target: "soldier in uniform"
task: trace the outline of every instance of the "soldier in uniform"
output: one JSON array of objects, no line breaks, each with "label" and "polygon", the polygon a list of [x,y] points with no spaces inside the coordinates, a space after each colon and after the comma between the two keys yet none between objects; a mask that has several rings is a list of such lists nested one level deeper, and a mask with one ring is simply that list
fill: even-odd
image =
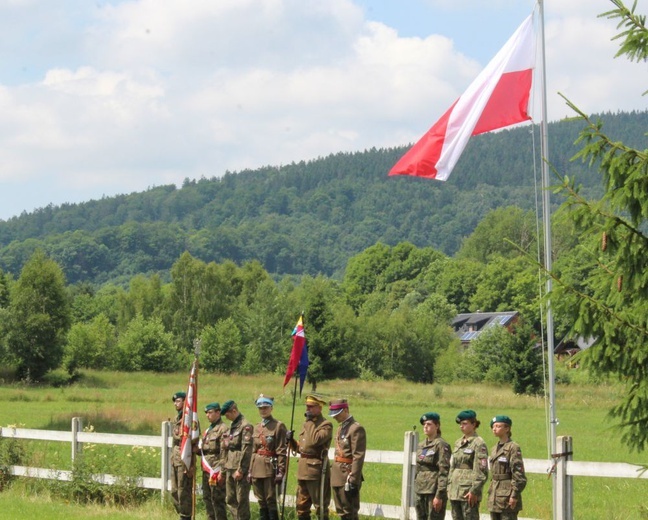
[{"label": "soldier in uniform", "polygon": [[203,496],[208,520],[227,520],[225,496],[225,479],[217,480],[221,470],[221,449],[222,437],[229,434],[229,428],[223,422],[221,418],[221,409],[219,403],[215,402],[205,406],[205,412],[210,425],[206,430],[199,444],[202,457],[203,478],[202,482]]},{"label": "soldier in uniform", "polygon": [[278,520],[277,491],[277,486],[280,485],[286,472],[286,461],[287,449],[286,438],[287,428],[283,423],[273,418],[272,414],[274,399],[261,394],[255,402],[262,420],[254,428],[250,474],[254,493],[258,501],[260,512],[260,520]]},{"label": "soldier in uniform", "polygon": [[362,472],[366,449],[366,433],[364,427],[350,415],[347,401],[343,398],[329,402],[329,416],[334,417],[339,426],[336,433],[334,461],[331,470],[331,482],[336,510],[342,520],[358,520],[358,514],[360,506],[360,490],[363,479]]},{"label": "soldier in uniform", "polygon": [[315,507],[316,515],[321,519],[328,519],[331,490],[330,489],[330,471],[328,453],[332,438],[332,423],[322,416],[322,407],[327,403],[314,393],[306,397],[306,420],[303,425],[297,441],[292,438],[292,432],[288,432],[292,450],[300,455],[297,472],[298,485],[297,490],[296,509],[298,520],[308,520],[310,516],[311,506]]},{"label": "soldier in uniform", "polygon": [[187,470],[185,464],[181,458],[180,446],[182,439],[182,425],[183,411],[186,394],[185,392],[177,392],[173,394],[172,398],[177,414],[173,424],[172,437],[173,441],[172,456],[171,491],[172,500],[177,513],[180,515],[180,520],[190,520],[192,516],[193,504],[192,488],[193,478],[192,470]]},{"label": "soldier in uniform", "polygon": [[440,415],[434,412],[429,412],[422,415],[420,419],[426,437],[418,444],[416,462],[416,474],[414,487],[416,494],[416,510],[418,520],[444,520],[446,513],[448,476],[450,464],[451,453],[449,444],[441,438]]},{"label": "soldier in uniform", "polygon": [[463,436],[455,442],[449,474],[448,497],[451,503],[452,520],[479,520],[479,506],[482,496],[482,490],[488,475],[488,453],[486,445],[483,439],[475,433],[481,422],[476,418],[476,413],[472,410],[464,410],[457,415],[456,421],[460,426]]},{"label": "soldier in uniform", "polygon": [[512,421],[508,416],[498,415],[492,419],[490,425],[494,434],[498,439],[498,443],[492,448],[490,458],[492,478],[488,493],[488,507],[492,520],[517,520],[518,512],[522,510],[522,502],[521,493],[524,489],[527,481],[520,446],[511,439],[511,431]]},{"label": "soldier in uniform", "polygon": [[249,520],[250,516],[249,498],[250,484],[248,477],[252,452],[253,427],[244,417],[233,400],[228,400],[222,405],[221,412],[231,423],[229,431],[223,436],[222,449],[222,459],[225,472],[224,478],[226,483],[226,502],[234,520]]}]

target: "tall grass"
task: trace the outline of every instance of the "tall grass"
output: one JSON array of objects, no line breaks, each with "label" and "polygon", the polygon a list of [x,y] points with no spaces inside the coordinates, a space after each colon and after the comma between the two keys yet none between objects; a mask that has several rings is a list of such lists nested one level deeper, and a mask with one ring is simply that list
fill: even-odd
[{"label": "tall grass", "polygon": [[[441,414],[443,436],[450,444],[461,435],[453,417],[465,408],[475,409],[482,424],[478,431],[490,446],[496,442],[488,427],[491,416],[504,413],[513,418],[513,438],[519,442],[526,458],[548,459],[546,407],[543,397],[514,395],[509,388],[485,385],[421,385],[398,380],[375,382],[337,380],[319,384],[317,391],[330,398],[345,397],[349,399],[351,412],[368,430],[368,449],[402,451],[404,432],[415,428],[420,431],[419,417],[424,412],[435,411]],[[97,431],[116,433],[159,434],[161,422],[175,415],[170,395],[185,388],[188,382],[188,372],[175,374],[84,372],[77,384],[61,388],[2,385],[0,395],[0,425],[20,424],[28,428],[69,430],[71,417],[80,416]],[[571,435],[574,439],[574,460],[639,463],[648,465],[646,453],[634,454],[621,442],[613,420],[608,417],[608,411],[618,400],[623,388],[618,385],[603,382],[596,384],[558,385],[556,393],[557,435]],[[292,417],[292,384],[282,389],[282,375],[242,376],[226,376],[200,373],[199,378],[199,404],[235,399],[244,415],[255,423],[258,419],[253,399],[261,392],[275,396],[274,416],[297,429],[303,421],[303,399],[297,398],[297,406]],[[575,517],[598,520],[648,518],[645,507],[645,481],[577,477],[574,483]],[[400,500],[400,466],[369,464],[366,470],[366,479],[362,501],[398,504]],[[528,487],[524,494],[524,517],[551,518],[551,481],[545,475],[530,475]],[[69,469],[69,447],[52,442],[31,450],[32,455],[40,454],[41,462]],[[125,457],[125,450],[111,450],[114,457]],[[136,510],[123,518],[139,518]],[[0,511],[4,502],[4,494],[0,494]],[[294,485],[294,474],[289,489]]]}]

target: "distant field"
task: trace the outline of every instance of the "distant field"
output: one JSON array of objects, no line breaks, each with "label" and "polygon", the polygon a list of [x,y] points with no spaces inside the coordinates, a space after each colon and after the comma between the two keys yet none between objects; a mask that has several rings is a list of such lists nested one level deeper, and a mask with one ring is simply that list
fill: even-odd
[{"label": "distant field", "polygon": [[[545,405],[543,398],[513,395],[510,389],[480,385],[421,385],[402,381],[376,382],[352,381],[327,381],[318,386],[319,392],[332,398],[341,396],[349,398],[352,413],[367,429],[369,450],[402,450],[404,432],[420,426],[417,419],[425,411],[436,411],[441,414],[443,437],[451,444],[461,434],[453,419],[460,410],[471,407],[483,423],[479,431],[490,446],[495,442],[487,424],[493,415],[504,413],[513,417],[513,438],[522,445],[524,457],[544,460],[548,456]],[[97,431],[116,433],[159,434],[161,422],[174,415],[170,395],[187,387],[188,373],[174,374],[86,372],[80,382],[70,387],[61,388],[2,385],[0,395],[0,425],[22,425],[27,428],[70,430],[71,417],[80,416]],[[648,454],[632,454],[621,442],[607,413],[622,391],[622,387],[607,384],[558,386],[557,393],[558,435],[571,435],[574,439],[574,460],[648,464]],[[648,519],[648,511],[645,506],[646,482],[615,479],[576,478],[574,485],[575,518],[610,520]],[[258,416],[253,404],[255,396],[262,392],[276,397],[275,417],[291,424],[292,384],[282,391],[282,375],[249,376],[221,376],[200,374],[199,379],[199,404],[235,399],[244,415],[255,422]],[[58,518],[56,510],[63,506],[45,497],[34,500],[24,485],[15,485],[0,494],[0,511],[7,512],[16,507],[20,516],[11,515],[6,518]],[[362,501],[397,504],[400,498],[400,467],[385,465],[368,465]],[[524,516],[543,519],[551,516],[551,481],[543,475],[532,475],[524,497]],[[139,510],[114,510],[103,507],[80,507],[78,518],[149,518],[153,509],[160,520],[176,516],[155,503]],[[39,454],[39,463],[69,469],[69,450],[56,443],[47,443],[44,454]],[[295,428],[303,422],[303,402],[298,399],[294,420]],[[77,518],[74,508],[65,504],[65,518]],[[29,514],[30,506],[37,512]]]}]

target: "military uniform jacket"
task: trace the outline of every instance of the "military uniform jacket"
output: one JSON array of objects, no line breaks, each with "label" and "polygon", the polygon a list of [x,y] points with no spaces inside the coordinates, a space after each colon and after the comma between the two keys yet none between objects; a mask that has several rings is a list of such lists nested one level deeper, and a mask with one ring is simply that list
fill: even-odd
[{"label": "military uniform jacket", "polygon": [[181,458],[180,447],[181,442],[182,438],[182,412],[180,412],[176,418],[173,424],[172,433],[173,444],[172,453],[172,466],[178,466],[185,465]]},{"label": "military uniform jacket", "polygon": [[287,427],[281,422],[271,417],[255,425],[253,436],[252,460],[251,464],[250,473],[253,478],[264,478],[273,477],[277,474],[285,475],[287,447],[286,440]]},{"label": "military uniform jacket", "polygon": [[220,418],[218,421],[210,425],[201,438],[199,446],[206,462],[209,464],[212,469],[216,469],[216,467],[222,464],[221,457],[221,444],[223,436],[229,434],[229,428]]},{"label": "military uniform jacket", "polygon": [[480,436],[473,434],[467,438],[463,437],[456,441],[453,450],[449,475],[448,496],[450,500],[466,501],[465,495],[470,492],[481,499],[483,486],[488,476],[488,452],[485,442]]},{"label": "military uniform jacket", "polygon": [[242,414],[240,414],[232,423],[228,432],[223,435],[221,444],[223,465],[224,469],[234,471],[239,470],[243,475],[247,475],[249,470],[252,452],[252,445],[253,427],[245,418]]},{"label": "military uniform jacket", "polygon": [[331,486],[338,487],[344,486],[348,478],[350,483],[360,486],[363,479],[362,472],[365,457],[366,447],[366,433],[364,427],[350,415],[344,422],[339,425],[336,435],[335,444],[335,454],[334,461],[331,468]]},{"label": "military uniform jacket", "polygon": [[300,456],[298,464],[297,475],[297,480],[319,480],[322,472],[322,464],[325,457],[328,465],[328,450],[330,446],[332,438],[332,423],[320,415],[312,420],[305,421],[299,436],[298,445]]},{"label": "military uniform jacket", "polygon": [[415,490],[416,494],[428,494],[433,495],[441,500],[445,500],[447,496],[448,475],[449,473],[451,453],[449,444],[439,436],[431,440],[426,439],[419,443],[417,449],[416,465]]},{"label": "military uniform jacket", "polygon": [[[504,444],[499,443],[492,448],[490,458],[492,477],[488,495],[488,509],[493,512],[518,511],[522,509],[521,493],[525,487],[527,480],[520,448],[518,444],[510,440]],[[512,509],[507,505],[510,497],[517,498],[516,508]]]}]

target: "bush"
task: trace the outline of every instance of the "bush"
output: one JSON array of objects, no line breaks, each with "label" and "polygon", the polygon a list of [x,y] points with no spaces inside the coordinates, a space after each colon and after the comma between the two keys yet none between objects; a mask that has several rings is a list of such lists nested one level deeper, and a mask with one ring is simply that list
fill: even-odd
[{"label": "bush", "polygon": [[20,465],[24,465],[25,453],[24,443],[19,439],[6,438],[0,437],[0,492],[9,483],[12,477],[9,470],[9,466]]}]

